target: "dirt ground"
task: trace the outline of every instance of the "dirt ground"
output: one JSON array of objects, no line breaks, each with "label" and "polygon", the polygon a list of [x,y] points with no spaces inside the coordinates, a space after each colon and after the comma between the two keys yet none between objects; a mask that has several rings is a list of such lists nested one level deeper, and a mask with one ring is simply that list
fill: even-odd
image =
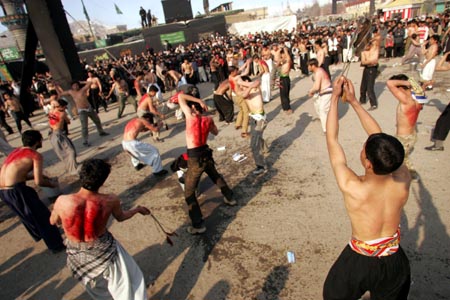
[{"label": "dirt ground", "polygon": [[[79,120],[70,125],[71,136],[79,153],[79,161],[94,156],[107,159],[113,166],[111,175],[101,191],[117,193],[127,208],[140,204],[148,206],[165,227],[178,233],[171,248],[150,217],[138,215],[123,223],[111,222],[109,229],[135,259],[143,271],[148,287],[149,300],[222,300],[321,299],[322,288],[327,272],[350,238],[350,226],[343,202],[329,164],[325,140],[311,100],[306,95],[313,82],[310,78],[300,78],[298,72],[292,72],[291,102],[295,113],[288,116],[281,111],[278,91],[273,92],[274,99],[266,105],[269,123],[264,135],[271,151],[266,155],[269,171],[258,177],[250,173],[255,168],[247,139],[242,139],[233,126],[218,122],[219,135],[209,140],[218,168],[234,191],[239,205],[235,207],[224,206],[221,194],[208,178],[204,177],[200,185],[200,200],[208,231],[203,236],[192,236],[187,233],[188,218],[182,192],[174,174],[158,181],[152,176],[150,166],[136,172],[120,145],[124,124],[135,115],[129,105],[124,118],[116,120],[117,105],[113,104],[109,113],[101,111],[100,116],[110,136],[101,139],[90,122],[90,149],[81,145]],[[449,157],[450,143],[447,138],[445,152],[427,152],[424,147],[430,145],[430,133],[440,113],[449,101],[449,74],[436,73],[437,83],[435,89],[427,94],[431,100],[420,114],[418,125],[418,140],[412,159],[421,177],[420,181],[412,184],[410,196],[402,218],[402,245],[410,260],[413,280],[409,300],[450,299],[449,250],[450,209],[448,203],[450,162]],[[2,247],[0,255],[0,299],[90,299],[65,266],[66,253],[54,255],[47,251],[43,242],[34,242],[16,216],[2,203],[0,207],[0,240]],[[376,91],[379,98],[379,108],[372,113],[387,133],[395,134],[395,111],[397,102],[384,85],[391,74],[404,73],[418,77],[408,66],[392,68],[392,64],[399,60],[381,61],[381,73],[376,82]],[[349,165],[359,173],[363,172],[358,157],[366,135],[348,104],[340,104],[340,140],[346,152]],[[161,133],[166,142],[157,144],[166,169],[185,148],[184,123],[171,118],[169,130]],[[64,193],[70,193],[80,188],[76,177],[68,176],[51,148],[49,141],[45,140],[42,152],[45,158],[47,175],[58,176]],[[46,136],[48,126],[43,112],[38,112],[31,122]],[[362,72],[357,62],[351,65],[349,76],[359,90]],[[212,84],[200,84],[202,98],[211,98]],[[241,163],[232,161],[232,155],[239,152],[249,157]],[[12,145],[18,146],[20,142],[18,134],[7,137]],[[295,263],[287,263],[287,251],[295,252]],[[332,68],[332,75],[340,74],[341,67]],[[226,151],[217,151],[220,146],[226,146]],[[144,134],[143,139],[150,142],[150,137]]]}]

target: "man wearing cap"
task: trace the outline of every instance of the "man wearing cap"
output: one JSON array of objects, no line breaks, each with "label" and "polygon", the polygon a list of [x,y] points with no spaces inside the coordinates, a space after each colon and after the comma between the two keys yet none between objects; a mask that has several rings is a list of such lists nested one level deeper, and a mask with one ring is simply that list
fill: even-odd
[{"label": "man wearing cap", "polygon": [[419,113],[423,107],[423,103],[426,103],[426,98],[420,85],[412,79],[403,74],[399,74],[391,77],[387,82],[387,86],[391,92],[399,102],[397,109],[397,114],[396,118],[397,122],[397,131],[396,136],[403,146],[405,151],[405,156],[404,160],[413,180],[419,180],[419,177],[409,157],[413,150],[417,139],[416,125]]}]

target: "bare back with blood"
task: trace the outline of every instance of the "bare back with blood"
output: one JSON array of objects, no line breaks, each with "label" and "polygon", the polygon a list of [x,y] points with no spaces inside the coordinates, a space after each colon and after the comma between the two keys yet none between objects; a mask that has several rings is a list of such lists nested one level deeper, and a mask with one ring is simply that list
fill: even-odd
[{"label": "bare back with blood", "polygon": [[186,131],[187,149],[191,149],[206,145],[207,138],[209,133],[216,127],[213,121],[210,117],[206,116],[198,116],[186,119]]},{"label": "bare back with blood", "polygon": [[5,160],[1,168],[0,175],[0,187],[9,187],[14,185],[14,184],[27,181],[28,177],[28,173],[33,170],[34,161],[38,161],[42,162],[42,156],[36,151],[27,147],[20,147],[11,152]]},{"label": "bare back with blood", "polygon": [[140,132],[144,132],[150,130],[156,132],[158,131],[158,128],[154,126],[147,120],[143,118],[134,118],[127,123],[124,130],[123,140],[126,141],[136,140]]},{"label": "bare back with blood", "polygon": [[[112,213],[114,205],[117,205],[119,201],[115,195],[101,194],[84,191],[81,191],[75,194],[60,196],[60,200],[55,208],[58,212],[59,216],[67,238],[74,242],[90,242],[95,240],[106,232],[106,229],[109,217]],[[64,203],[65,205],[59,205],[59,203]]]},{"label": "bare back with blood", "polygon": [[416,130],[416,125],[419,114],[423,107],[423,105],[416,102],[413,99],[409,105],[399,104],[397,108],[397,135],[408,135],[413,134]]}]

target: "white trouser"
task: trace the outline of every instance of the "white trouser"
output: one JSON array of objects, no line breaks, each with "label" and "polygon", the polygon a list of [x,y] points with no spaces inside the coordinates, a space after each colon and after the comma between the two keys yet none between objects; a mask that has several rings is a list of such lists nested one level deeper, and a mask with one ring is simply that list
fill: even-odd
[{"label": "white trouser", "polygon": [[353,57],[353,49],[351,48],[347,49],[343,49],[343,60],[344,64],[346,62],[351,62]]},{"label": "white trouser", "polygon": [[270,73],[264,73],[261,77],[261,90],[262,94],[263,102],[269,102],[271,97],[271,90],[270,77]]},{"label": "white trouser", "polygon": [[330,107],[332,93],[328,94],[326,94],[315,98],[314,102],[314,106],[317,113],[320,119],[323,132],[326,132],[326,125],[328,112]]},{"label": "white trouser", "polygon": [[101,300],[122,299],[145,300],[147,299],[147,294],[143,274],[139,267],[131,256],[123,248],[118,241],[116,241],[117,255],[115,259],[105,271],[93,281],[92,281],[85,285],[87,293],[94,299]]},{"label": "white trouser", "polygon": [[123,149],[130,153],[132,157],[131,158],[132,163],[135,167],[141,162],[152,167],[153,174],[163,170],[161,158],[159,152],[157,148],[149,144],[136,140],[132,140],[130,141],[122,141]]}]

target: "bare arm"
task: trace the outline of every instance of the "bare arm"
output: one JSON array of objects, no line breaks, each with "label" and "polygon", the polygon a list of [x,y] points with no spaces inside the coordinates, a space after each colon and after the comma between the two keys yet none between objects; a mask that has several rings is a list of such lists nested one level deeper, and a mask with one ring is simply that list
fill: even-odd
[{"label": "bare arm", "polygon": [[320,91],[321,83],[322,76],[318,76],[316,71],[316,73],[313,74],[315,80],[313,86],[309,92],[308,94],[309,96],[313,96],[314,94],[319,92]]},{"label": "bare arm", "polygon": [[113,217],[117,220],[117,221],[122,222],[131,218],[136,214],[139,213],[143,215],[147,215],[151,213],[150,212],[147,208],[142,206],[138,206],[132,209],[123,211],[120,204],[120,200],[115,196],[112,212]]},{"label": "bare arm", "polygon": [[347,80],[342,76],[336,80],[333,88],[333,92],[330,105],[330,109],[328,113],[326,127],[326,134],[327,146],[329,154],[330,162],[338,184],[341,190],[346,191],[348,188],[350,181],[357,178],[356,174],[347,166],[347,162],[344,150],[340,144],[338,139],[339,125],[338,109],[339,99],[342,92],[342,87]]},{"label": "bare arm", "polygon": [[58,94],[58,97],[67,96],[71,95],[70,90],[64,91],[61,87],[60,85],[56,84],[55,83],[55,88]]},{"label": "bare arm", "polygon": [[38,153],[36,158],[33,159],[33,174],[34,180],[36,185],[43,187],[48,187],[52,188],[57,187],[57,184],[56,184],[47,177],[43,175],[43,160],[42,155]]},{"label": "bare arm", "polygon": [[208,109],[205,103],[200,99],[187,94],[181,93],[178,96],[179,103],[180,107],[184,113],[187,119],[192,117],[191,113],[192,113],[191,109],[187,104],[186,102],[189,101],[195,102],[200,104],[205,111]]},{"label": "bare arm", "polygon": [[440,60],[435,69],[437,71],[445,71],[450,70],[450,66],[447,62],[447,58],[450,53],[450,51],[448,52],[446,52]]},{"label": "bare arm", "polygon": [[402,86],[411,87],[411,85],[409,81],[401,80],[388,80],[387,83],[387,87],[398,101],[403,104],[407,104],[409,99],[406,94]]}]

